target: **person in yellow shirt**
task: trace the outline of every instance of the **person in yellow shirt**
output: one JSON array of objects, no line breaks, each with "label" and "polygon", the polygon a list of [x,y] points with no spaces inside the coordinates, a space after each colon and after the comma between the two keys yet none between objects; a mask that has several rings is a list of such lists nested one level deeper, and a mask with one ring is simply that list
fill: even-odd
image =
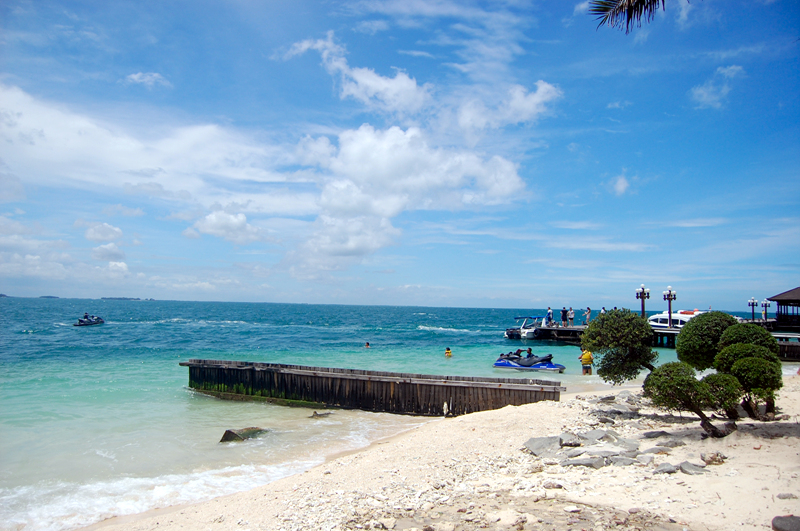
[{"label": "person in yellow shirt", "polygon": [[452,355],[452,353],[450,347],[447,347],[445,351],[445,356],[447,357],[451,357]]},{"label": "person in yellow shirt", "polygon": [[591,352],[587,350],[583,350],[581,354],[578,359],[580,360],[582,367],[582,375],[592,375],[593,356]]}]

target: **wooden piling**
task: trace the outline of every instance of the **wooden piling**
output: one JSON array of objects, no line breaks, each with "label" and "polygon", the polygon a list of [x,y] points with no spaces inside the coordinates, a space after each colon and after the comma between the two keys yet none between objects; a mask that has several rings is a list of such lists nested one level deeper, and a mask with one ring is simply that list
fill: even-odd
[{"label": "wooden piling", "polygon": [[179,365],[189,367],[189,387],[197,391],[228,399],[248,399],[276,401],[280,403],[303,405],[317,408],[330,407],[360,409],[371,411],[430,416],[454,416],[480,411],[547,400],[559,401],[561,392],[566,390],[559,382],[534,379],[494,378],[427,375],[249,362],[192,359]]}]

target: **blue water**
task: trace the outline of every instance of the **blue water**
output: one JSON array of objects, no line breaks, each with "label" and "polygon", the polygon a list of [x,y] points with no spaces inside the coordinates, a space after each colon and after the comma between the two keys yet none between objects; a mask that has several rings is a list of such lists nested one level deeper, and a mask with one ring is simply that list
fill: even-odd
[{"label": "blue water", "polygon": [[[323,419],[309,419],[310,410],[259,403],[227,402],[196,394],[187,389],[188,370],[177,363],[190,358],[226,359],[431,374],[527,378],[531,375],[491,367],[499,353],[529,345],[536,354],[553,353],[555,361],[568,367],[565,374],[542,378],[559,380],[572,391],[603,386],[598,377],[580,377],[579,347],[505,340],[502,331],[514,323],[513,316],[542,313],[535,309],[476,309],[232,303],[0,298],[0,529],[62,530],[84,526],[112,516],[131,514],[169,505],[195,502],[253,487],[315,466],[332,454],[361,447],[430,420],[416,417],[338,410]],[[258,426],[271,430],[265,436],[239,444],[218,443],[225,429]],[[105,317],[105,325],[90,327],[71,326],[85,312]],[[660,350],[660,362],[675,360],[674,350]],[[452,358],[443,357],[446,346],[453,350]]]}]

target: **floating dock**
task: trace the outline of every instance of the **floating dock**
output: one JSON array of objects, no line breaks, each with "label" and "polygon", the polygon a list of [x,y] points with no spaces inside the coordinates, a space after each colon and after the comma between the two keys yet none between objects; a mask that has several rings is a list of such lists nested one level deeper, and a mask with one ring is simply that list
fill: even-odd
[{"label": "floating dock", "polygon": [[561,392],[567,391],[559,382],[524,378],[493,378],[425,375],[250,362],[192,359],[179,365],[189,367],[189,387],[199,392],[226,399],[243,400],[264,400],[281,404],[325,408],[330,407],[427,416],[453,416],[546,400],[559,401]]}]

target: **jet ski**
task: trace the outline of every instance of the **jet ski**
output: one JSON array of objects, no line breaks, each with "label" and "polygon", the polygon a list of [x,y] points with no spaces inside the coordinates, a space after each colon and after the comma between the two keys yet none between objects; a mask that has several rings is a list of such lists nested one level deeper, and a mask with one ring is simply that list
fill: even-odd
[{"label": "jet ski", "polygon": [[73,326],[90,326],[95,325],[104,324],[104,320],[101,317],[92,315],[92,316],[85,315],[84,318],[79,318],[77,323],[74,323]]},{"label": "jet ski", "polygon": [[552,363],[552,354],[548,354],[544,356],[534,356],[530,355],[523,357],[515,353],[502,354],[493,365],[496,368],[505,368],[526,371],[524,370],[535,371],[542,371],[563,373],[566,368],[564,365]]}]

